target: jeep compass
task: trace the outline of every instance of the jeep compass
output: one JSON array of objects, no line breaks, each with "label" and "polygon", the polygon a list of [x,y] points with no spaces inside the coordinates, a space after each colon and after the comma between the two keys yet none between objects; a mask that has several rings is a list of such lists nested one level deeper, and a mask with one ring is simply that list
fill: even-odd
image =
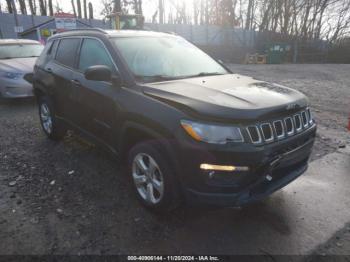
[{"label": "jeep compass", "polygon": [[307,98],[300,92],[280,85],[256,80],[250,77],[236,74],[181,37],[171,34],[143,31],[105,31],[98,29],[83,29],[58,34],[50,38],[35,66],[34,73],[34,91],[38,101],[40,121],[44,132],[51,139],[57,140],[62,138],[68,129],[73,129],[107,149],[128,165],[128,176],[141,203],[154,210],[167,210],[175,207],[184,201],[188,203],[221,206],[240,206],[262,199],[291,182],[305,172],[315,138],[316,126],[310,111]]}]

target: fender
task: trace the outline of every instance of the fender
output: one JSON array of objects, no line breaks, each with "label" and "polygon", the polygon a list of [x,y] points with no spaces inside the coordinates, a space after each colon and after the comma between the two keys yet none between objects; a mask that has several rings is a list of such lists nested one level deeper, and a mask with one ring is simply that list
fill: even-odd
[{"label": "fender", "polygon": [[158,140],[165,144],[165,145],[170,144],[167,138],[165,137],[170,137],[174,135],[168,134],[163,134],[154,130],[154,129],[147,126],[133,121],[127,120],[124,124],[121,130],[118,141],[118,151],[122,152],[122,150],[125,146],[125,142],[124,137],[128,136],[127,135],[127,131],[130,127],[131,128],[138,130],[148,135],[149,136]]},{"label": "fender", "polygon": [[173,136],[175,135],[168,133],[163,133],[163,134],[154,130],[154,129],[147,126],[143,124],[137,123],[133,121],[128,120],[124,124],[121,130],[118,141],[118,152],[122,153],[125,148],[126,144],[126,142],[124,138],[127,136],[127,130],[130,128],[138,130],[159,141],[169,155],[171,159],[170,160],[174,162],[176,168],[177,164],[177,160],[174,145],[176,148],[176,145],[171,142],[176,140],[171,138],[175,137]]},{"label": "fender", "polygon": [[40,92],[44,94],[47,94],[46,88],[43,85],[43,84],[36,80],[38,79],[34,78],[33,81],[33,87],[34,93],[36,96],[37,97],[38,97],[38,93]]},{"label": "fender", "polygon": [[[153,129],[148,127],[145,125],[137,123],[133,121],[126,121],[121,130],[119,138],[119,146],[118,151],[122,153],[126,143],[125,142],[124,137],[127,136],[127,129],[132,128],[138,130],[144,133],[153,138],[157,139],[163,147],[164,151],[168,154],[169,158],[170,164],[176,173],[177,174],[181,174],[181,171],[179,161],[176,155],[177,146],[175,138],[173,140],[174,135],[169,133],[167,134],[162,134],[158,132]],[[182,187],[182,182],[178,178],[178,176],[175,177],[177,183]]]}]

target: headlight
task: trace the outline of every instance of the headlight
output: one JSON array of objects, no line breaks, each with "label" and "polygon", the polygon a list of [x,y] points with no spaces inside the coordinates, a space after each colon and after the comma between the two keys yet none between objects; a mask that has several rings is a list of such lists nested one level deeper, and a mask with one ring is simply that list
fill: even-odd
[{"label": "headlight", "polygon": [[14,72],[0,72],[0,76],[6,78],[14,80],[20,79],[23,75],[22,73]]},{"label": "headlight", "polygon": [[212,125],[195,122],[184,120],[182,120],[181,123],[182,126],[189,135],[196,140],[214,144],[225,144],[229,142],[244,142],[240,129],[238,127],[230,126]]}]

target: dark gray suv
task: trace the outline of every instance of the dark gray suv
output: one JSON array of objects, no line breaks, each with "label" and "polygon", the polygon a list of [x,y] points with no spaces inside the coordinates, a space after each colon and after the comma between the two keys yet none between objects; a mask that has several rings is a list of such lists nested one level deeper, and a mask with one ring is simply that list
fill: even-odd
[{"label": "dark gray suv", "polygon": [[120,158],[127,160],[129,175],[135,186],[136,195],[145,206],[159,210],[174,208],[184,200],[189,203],[222,206],[234,206],[243,205],[263,198],[291,182],[305,171],[315,138],[316,125],[312,117],[306,97],[299,92],[280,85],[267,83],[245,76],[235,74],[190,43],[177,35],[142,31],[106,31],[92,29],[71,31],[50,38],[34,69],[34,89],[39,105],[39,110],[42,127],[49,138],[57,140],[63,137],[67,129],[73,129],[82,133]]}]

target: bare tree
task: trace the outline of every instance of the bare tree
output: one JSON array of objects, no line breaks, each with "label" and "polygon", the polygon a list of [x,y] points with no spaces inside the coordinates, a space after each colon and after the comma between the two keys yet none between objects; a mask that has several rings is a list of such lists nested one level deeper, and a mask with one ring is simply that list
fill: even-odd
[{"label": "bare tree", "polygon": [[81,1],[79,0],[77,0],[77,9],[78,13],[77,11],[78,15],[78,18],[82,18],[82,14]]},{"label": "bare tree", "polygon": [[350,2],[345,2],[340,8],[338,12],[337,13],[336,25],[333,27],[329,27],[334,29],[330,31],[327,38],[328,38],[331,43],[333,43],[342,38],[346,35],[349,35],[350,31]]},{"label": "bare tree", "polygon": [[71,3],[73,11],[75,18],[77,15],[75,5],[74,0],[71,0]]},{"label": "bare tree", "polygon": [[83,2],[84,15],[84,19],[87,19],[87,1],[85,0]]},{"label": "bare tree", "polygon": [[[267,32],[285,39],[299,39],[299,41],[306,41],[312,39],[328,39],[333,42],[345,35],[350,34],[350,0],[193,0],[193,8],[186,8],[187,0],[168,0],[165,2],[171,4],[170,11],[167,15],[168,22],[180,23],[209,24],[232,27],[237,26],[249,30],[258,30],[261,32]],[[152,22],[164,23],[164,0],[153,0],[158,2],[158,7],[152,18]],[[125,6],[130,4],[137,14],[141,9],[137,6],[138,0],[123,0]]]},{"label": "bare tree", "polygon": [[47,14],[46,8],[46,4],[44,0],[39,0],[40,13],[42,16],[46,16]]},{"label": "bare tree", "polygon": [[48,0],[48,6],[49,12],[49,16],[53,16],[54,13],[53,8],[52,0]]},{"label": "bare tree", "polygon": [[9,13],[13,13],[12,0],[6,0],[7,6],[7,10]]},{"label": "bare tree", "polygon": [[56,4],[54,6],[54,12],[57,13],[63,12],[63,10],[60,5],[58,1],[56,0]]},{"label": "bare tree", "polygon": [[35,10],[33,0],[28,0],[28,3],[30,11],[32,15],[36,15],[36,8]]},{"label": "bare tree", "polygon": [[248,0],[247,13],[245,25],[245,29],[248,30],[251,28],[252,20],[253,20],[253,16],[252,16],[254,4],[254,0]]},{"label": "bare tree", "polygon": [[25,5],[25,0],[18,0],[19,6],[22,14],[26,15],[27,14],[26,3]]},{"label": "bare tree", "polygon": [[93,13],[93,6],[91,2],[90,1],[88,5],[89,13],[89,19],[93,19],[94,18]]},{"label": "bare tree", "polygon": [[116,3],[112,0],[102,0],[102,4],[103,8],[102,7],[101,15],[104,15],[102,16],[107,17],[114,12],[115,4]]}]

